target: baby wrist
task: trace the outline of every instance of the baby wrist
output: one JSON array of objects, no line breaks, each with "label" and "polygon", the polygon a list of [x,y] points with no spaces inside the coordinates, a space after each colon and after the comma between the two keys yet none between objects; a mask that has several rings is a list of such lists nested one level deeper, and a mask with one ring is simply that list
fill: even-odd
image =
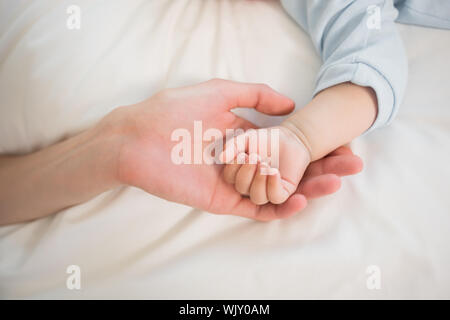
[{"label": "baby wrist", "polygon": [[308,138],[298,126],[293,122],[289,119],[287,119],[280,125],[285,128],[289,131],[304,145],[307,150],[309,154],[310,160],[311,162],[313,159],[313,153],[311,145]]}]

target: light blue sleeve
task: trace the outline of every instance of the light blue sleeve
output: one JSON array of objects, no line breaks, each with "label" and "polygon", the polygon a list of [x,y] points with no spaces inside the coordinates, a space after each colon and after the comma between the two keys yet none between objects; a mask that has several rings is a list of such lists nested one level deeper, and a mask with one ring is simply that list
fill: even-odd
[{"label": "light blue sleeve", "polygon": [[398,13],[391,0],[281,0],[284,7],[294,19],[310,36],[323,62],[318,75],[314,95],[322,90],[334,85],[349,81],[358,85],[372,87],[376,93],[378,101],[378,112],[376,120],[369,130],[386,125],[392,120],[399,106],[406,86],[408,69],[407,60],[399,33],[394,22]]}]

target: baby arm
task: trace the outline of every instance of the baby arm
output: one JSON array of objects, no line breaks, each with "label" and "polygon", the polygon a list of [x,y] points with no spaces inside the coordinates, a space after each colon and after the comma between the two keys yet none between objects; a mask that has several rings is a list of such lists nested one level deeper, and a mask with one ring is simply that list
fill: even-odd
[{"label": "baby arm", "polygon": [[[248,194],[255,203],[273,202],[279,203],[285,200],[300,180],[307,165],[311,161],[321,158],[334,148],[348,142],[366,130],[384,126],[392,120],[401,101],[407,80],[407,61],[400,36],[394,23],[398,13],[391,0],[337,0],[331,1],[325,0],[309,1],[281,0],[282,5],[292,17],[310,36],[313,43],[323,62],[318,74],[313,100],[306,106],[278,127],[280,132],[279,141],[279,172],[267,177],[258,174],[253,165],[243,165],[250,173],[245,174],[246,180],[241,176],[241,165],[234,164],[226,167],[224,172],[226,181],[234,183],[237,190],[243,194]],[[252,172],[255,179],[250,179]],[[291,138],[293,132],[296,139]]]},{"label": "baby arm", "polygon": [[[279,163],[278,168],[272,171],[268,170],[270,165],[265,163],[263,150],[256,150],[262,160],[258,163],[249,161],[241,165],[235,161],[225,166],[224,175],[226,181],[235,185],[235,189],[243,195],[248,195],[255,204],[264,204],[268,202],[277,204],[286,201],[289,196],[294,193],[309,163],[323,157],[338,147],[349,142],[369,128],[376,117],[377,103],[375,92],[370,88],[347,83],[343,83],[324,90],[318,94],[310,103],[283,122],[280,126],[264,129],[258,130],[258,138],[265,137],[272,137],[270,133],[273,130],[279,130],[277,145],[279,156]],[[247,155],[251,154],[248,142],[243,149],[237,148],[235,155],[243,152]],[[262,136],[263,130],[268,131]],[[276,141],[269,141],[270,145]],[[275,150],[269,147],[267,149]]]},{"label": "baby arm", "polygon": [[308,104],[282,123],[281,126],[290,129],[308,149],[310,153],[310,161],[314,161],[321,158],[333,150],[340,146],[350,142],[369,128],[375,120],[377,111],[377,99],[375,93],[372,88],[359,86],[351,83],[344,83],[329,88],[322,91]]}]

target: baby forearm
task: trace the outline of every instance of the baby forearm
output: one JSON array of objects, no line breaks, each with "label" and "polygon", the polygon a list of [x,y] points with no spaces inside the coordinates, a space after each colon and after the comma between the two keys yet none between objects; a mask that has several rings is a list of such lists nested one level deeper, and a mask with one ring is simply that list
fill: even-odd
[{"label": "baby forearm", "polygon": [[321,158],[335,149],[349,142],[367,130],[375,120],[377,112],[377,99],[375,93],[372,88],[359,86],[351,83],[343,83],[324,90],[314,97],[312,101],[293,115],[284,121],[282,125],[293,131],[307,147],[311,154],[311,162]]}]

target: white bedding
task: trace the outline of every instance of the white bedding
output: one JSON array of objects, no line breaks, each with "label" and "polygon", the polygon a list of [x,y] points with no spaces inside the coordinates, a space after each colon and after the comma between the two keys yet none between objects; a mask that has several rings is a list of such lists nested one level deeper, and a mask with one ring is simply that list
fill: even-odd
[{"label": "white bedding", "polygon": [[[405,100],[392,126],[357,139],[351,146],[365,161],[365,169],[360,175],[344,179],[342,189],[334,195],[312,201],[305,211],[285,221],[261,223],[230,216],[217,216],[165,201],[134,188],[124,187],[105,193],[86,203],[38,221],[0,228],[0,298],[275,298],[450,298],[450,61],[450,31],[399,25],[410,60],[410,78]],[[284,12],[277,1],[93,1],[24,1],[0,0],[0,153],[28,152],[51,144],[92,124],[116,106],[140,101],[162,88],[194,83],[216,77],[253,82],[264,82],[294,99],[299,107],[309,100],[320,62],[306,35]],[[81,30],[66,29],[67,7],[72,3],[81,7]],[[81,290],[68,290],[66,267],[77,264],[81,269]],[[381,273],[381,289],[368,290],[366,268],[371,265],[379,266]],[[271,119],[246,110],[245,116],[263,125],[271,124]]]}]

